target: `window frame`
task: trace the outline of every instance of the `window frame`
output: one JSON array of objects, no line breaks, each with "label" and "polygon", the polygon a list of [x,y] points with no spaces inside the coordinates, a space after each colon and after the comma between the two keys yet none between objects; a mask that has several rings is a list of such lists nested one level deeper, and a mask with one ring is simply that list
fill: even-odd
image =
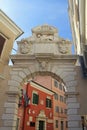
[{"label": "window frame", "polygon": [[46,97],[46,108],[52,108],[52,102],[51,98]]},{"label": "window frame", "polygon": [[55,128],[58,128],[58,120],[55,120]]},{"label": "window frame", "polygon": [[34,105],[38,105],[39,103],[39,94],[37,92],[33,92],[32,95],[32,104]]},{"label": "window frame", "polygon": [[54,80],[54,85],[57,89],[58,87],[58,81],[56,80]]},{"label": "window frame", "polygon": [[59,113],[59,106],[55,106],[55,112],[58,113]]},{"label": "window frame", "polygon": [[58,101],[58,93],[55,93],[54,95],[54,99]]}]

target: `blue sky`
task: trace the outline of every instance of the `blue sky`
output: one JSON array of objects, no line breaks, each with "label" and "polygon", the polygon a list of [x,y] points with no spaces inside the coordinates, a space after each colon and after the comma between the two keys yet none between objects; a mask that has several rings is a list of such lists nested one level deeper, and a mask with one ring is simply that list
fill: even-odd
[{"label": "blue sky", "polygon": [[[7,15],[9,17],[24,31],[24,33],[20,38],[16,39],[19,40],[23,38],[28,37],[32,35],[31,33],[31,29],[36,26],[44,24],[48,24],[53,26],[57,28],[58,30],[59,36],[72,41],[72,37],[69,20],[68,11],[68,0],[0,0],[0,9],[2,9]],[[16,43],[15,41],[14,47],[16,50],[17,46]]]}]

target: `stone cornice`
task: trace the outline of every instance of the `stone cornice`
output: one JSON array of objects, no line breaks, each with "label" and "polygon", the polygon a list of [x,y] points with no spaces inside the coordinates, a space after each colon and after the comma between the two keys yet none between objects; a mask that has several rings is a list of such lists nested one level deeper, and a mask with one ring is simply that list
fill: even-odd
[{"label": "stone cornice", "polygon": [[11,30],[16,36],[15,40],[16,39],[21,35],[24,33],[23,32],[11,19],[0,9],[0,23],[4,24],[5,26],[9,28],[9,30]]},{"label": "stone cornice", "polygon": [[69,60],[69,63],[74,63],[75,64],[78,58],[78,56],[76,55],[60,55],[46,54],[42,54],[28,55],[24,55],[20,54],[22,55],[11,55],[10,57],[13,63],[14,64],[23,62],[21,63],[25,63],[24,64],[29,62],[30,61],[42,59],[42,60],[46,60],[46,59],[50,60],[54,60],[65,61],[67,63]]}]

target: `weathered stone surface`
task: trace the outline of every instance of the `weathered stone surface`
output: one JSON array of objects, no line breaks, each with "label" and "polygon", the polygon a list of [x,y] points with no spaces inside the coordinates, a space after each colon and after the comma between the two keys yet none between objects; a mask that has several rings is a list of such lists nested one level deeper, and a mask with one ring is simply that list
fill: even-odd
[{"label": "weathered stone surface", "polygon": [[10,120],[17,119],[17,115],[13,114],[9,113],[11,114],[3,114],[2,119],[6,120]]},{"label": "weathered stone surface", "polygon": [[80,108],[80,107],[79,103],[69,103],[68,105],[68,109],[71,108]]},{"label": "weathered stone surface", "polygon": [[21,78],[25,78],[26,76],[26,75],[22,70],[21,72],[20,70],[19,75]]},{"label": "weathered stone surface", "polygon": [[72,103],[77,102],[77,98],[73,97],[75,98],[68,98],[66,102],[68,103]]},{"label": "weathered stone surface", "polygon": [[67,112],[68,115],[77,115],[78,113],[77,109],[73,108],[75,109],[68,109]]},{"label": "weathered stone surface", "polygon": [[9,86],[13,86],[17,87],[20,86],[20,82],[18,80],[18,82],[13,80],[9,80],[8,83]]},{"label": "weathered stone surface", "polygon": [[12,103],[6,102],[4,105],[4,107],[12,108],[16,109],[18,106],[18,104],[14,103],[10,102]]},{"label": "weathered stone surface", "polygon": [[76,92],[76,87],[74,86],[70,87],[72,86],[68,87],[67,86],[67,91],[70,92]]},{"label": "weathered stone surface", "polygon": [[12,113],[13,114],[17,114],[18,113],[16,108],[14,111],[14,108],[7,108],[6,111],[6,113],[11,114]]},{"label": "weathered stone surface", "polygon": [[67,129],[70,130],[82,130],[82,128],[80,127],[74,127],[76,128],[71,127]]},{"label": "weathered stone surface", "polygon": [[16,120],[12,121],[14,120],[5,120],[4,125],[4,126],[11,127],[16,127],[17,121]]},{"label": "weathered stone surface", "polygon": [[13,75],[12,74],[11,79],[15,81],[22,82],[23,79],[17,75]]},{"label": "weathered stone surface", "polygon": [[81,121],[81,117],[78,115],[68,115],[68,121]]},{"label": "weathered stone surface", "polygon": [[[11,78],[10,79],[8,83],[9,91],[8,89],[9,92],[7,93],[8,97],[13,94],[14,99],[13,97],[11,100],[8,98],[7,102],[4,105],[5,111],[2,117],[3,123],[4,125],[0,130],[14,130],[15,128],[15,120],[17,120],[17,115],[18,101],[18,97],[16,93],[10,93],[13,92],[17,92],[19,87],[21,88],[25,81],[27,81],[30,76],[33,80],[33,76],[34,77],[36,73],[41,73],[39,72],[43,73],[41,74],[50,73],[51,76],[55,75],[55,77],[59,78],[59,77],[63,80],[66,85],[68,92],[69,92],[67,96],[68,96],[68,120],[70,121],[69,126],[70,127],[69,130],[74,130],[73,127],[76,130],[80,130],[78,125],[80,120],[80,116],[78,114],[78,110],[80,106],[79,103],[75,100],[77,97],[75,90],[76,92],[77,83],[76,78],[75,65],[77,58],[77,56],[73,55],[71,55],[71,44],[68,40],[64,40],[64,39],[59,37],[57,33],[57,30],[53,27],[48,25],[44,25],[35,28],[32,30],[33,34],[31,37],[23,39],[22,40],[18,42],[18,54],[16,55],[11,55],[11,60],[12,60],[14,64],[11,72],[10,73]],[[6,125],[7,127],[7,128],[5,127]],[[39,35],[38,33],[39,31]],[[76,119],[76,123],[75,121]],[[72,125],[71,123],[72,121]],[[11,128],[10,126],[11,124]]]},{"label": "weathered stone surface", "polygon": [[9,127],[5,126],[7,127],[0,127],[0,130],[15,130],[15,127]]},{"label": "weathered stone surface", "polygon": [[79,127],[79,125],[78,121],[69,121],[68,124],[69,127],[76,127],[74,128]]}]

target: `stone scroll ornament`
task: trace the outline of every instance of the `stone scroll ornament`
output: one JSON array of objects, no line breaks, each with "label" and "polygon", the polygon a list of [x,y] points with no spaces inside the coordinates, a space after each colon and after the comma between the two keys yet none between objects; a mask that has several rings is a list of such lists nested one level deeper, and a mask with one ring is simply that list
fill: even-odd
[{"label": "stone scroll ornament", "polygon": [[26,54],[30,52],[30,47],[31,49],[29,42],[26,40],[22,40],[21,43],[20,47],[20,51],[22,54]]}]

